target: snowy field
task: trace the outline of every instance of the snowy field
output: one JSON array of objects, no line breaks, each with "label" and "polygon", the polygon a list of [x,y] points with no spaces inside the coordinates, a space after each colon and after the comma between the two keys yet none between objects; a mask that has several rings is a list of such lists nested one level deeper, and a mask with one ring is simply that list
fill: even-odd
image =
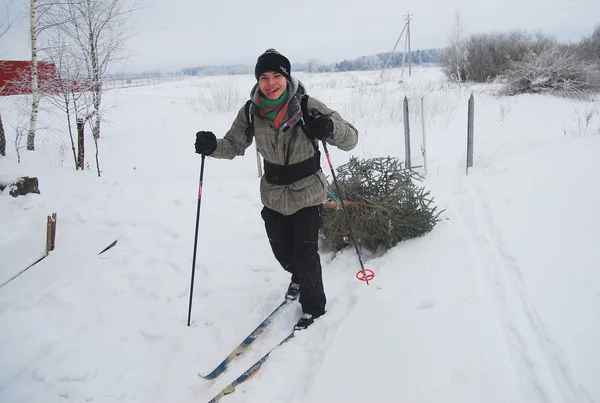
[{"label": "snowy field", "polygon": [[[369,286],[354,279],[359,266],[354,249],[321,253],[328,313],[272,354],[260,372],[222,402],[600,402],[600,210],[600,123],[599,104],[544,96],[492,97],[493,86],[457,86],[446,83],[437,68],[417,69],[401,83],[398,69],[379,79],[379,72],[308,74],[298,76],[311,94],[337,110],[359,128],[360,142],[352,154],[331,150],[334,165],[342,165],[352,155],[368,158],[391,155],[404,159],[402,101],[406,95],[410,103],[413,161],[422,166],[423,126],[426,132],[427,172],[418,168],[439,209],[445,210],[434,230],[421,238],[401,243],[382,255],[365,252],[366,266],[377,274]],[[129,402],[206,402],[288,334],[301,312],[298,304],[288,308],[261,339],[221,377],[207,382],[196,375],[208,373],[281,301],[290,279],[273,258],[261,221],[255,148],[233,161],[206,160],[192,323],[186,327],[194,237],[200,157],[193,153],[194,132],[212,129],[220,138],[245,100],[255,79],[249,76],[195,78],[152,86],[109,91],[104,98],[109,109],[100,141],[101,178],[96,177],[92,143],[87,144],[89,170],[75,173],[61,116],[45,103],[36,152],[22,151],[22,163],[15,162],[14,127],[19,125],[19,97],[0,97],[0,109],[8,139],[8,157],[0,157],[0,181],[26,175],[39,177],[41,194],[15,198],[0,193],[0,285],[44,254],[46,215],[58,212],[56,248],[48,257],[0,289],[0,403]],[[473,91],[476,101],[475,167],[465,176],[467,99]],[[102,255],[97,254],[117,238],[119,244]]]}]

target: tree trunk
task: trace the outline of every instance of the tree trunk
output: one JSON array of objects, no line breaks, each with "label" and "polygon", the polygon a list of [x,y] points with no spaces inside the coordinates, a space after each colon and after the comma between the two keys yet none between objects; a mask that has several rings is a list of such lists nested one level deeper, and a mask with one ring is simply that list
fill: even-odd
[{"label": "tree trunk", "polygon": [[0,155],[5,156],[6,156],[6,140],[5,133],[3,127],[1,115],[0,113]]},{"label": "tree trunk", "polygon": [[99,165],[99,156],[98,143],[98,139],[94,139],[95,145],[95,156],[97,172],[98,177],[101,177],[101,171]]},{"label": "tree trunk", "polygon": [[36,12],[37,0],[30,0],[30,28],[31,50],[31,81],[32,103],[29,128],[27,139],[27,150],[35,150],[35,138],[38,112],[39,108],[39,100],[40,96],[38,84],[38,69],[37,46],[37,35],[35,23],[36,23]]},{"label": "tree trunk", "polygon": [[78,144],[77,165],[76,163],[78,169],[84,170],[84,157],[85,153],[84,148],[84,120],[81,118],[77,118],[77,134]]},{"label": "tree trunk", "polygon": [[[78,170],[79,165],[78,164],[78,156],[77,152],[75,148],[74,138],[72,129],[70,109],[69,106],[69,101],[68,97],[65,97],[65,106],[66,106],[65,110],[67,118],[67,122],[72,151],[72,153],[76,170]],[[77,126],[78,139],[79,137],[79,131]],[[76,120],[76,124],[78,127],[77,118]]]},{"label": "tree trunk", "polygon": [[99,57],[96,46],[96,39],[92,30],[90,32],[89,38],[90,44],[90,60],[92,65],[93,95],[93,103],[95,115],[92,126],[92,135],[95,140],[99,139],[100,135],[101,113],[100,114],[101,96],[101,82],[99,61]]}]

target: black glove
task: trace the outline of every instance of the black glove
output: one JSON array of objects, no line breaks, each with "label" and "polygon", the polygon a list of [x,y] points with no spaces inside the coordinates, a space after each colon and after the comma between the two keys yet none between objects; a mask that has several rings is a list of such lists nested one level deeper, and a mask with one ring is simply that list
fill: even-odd
[{"label": "black glove", "polygon": [[332,120],[326,115],[324,115],[315,110],[313,110],[312,116],[307,119],[306,125],[310,132],[308,136],[313,139],[323,140],[332,136],[333,134],[334,126]]},{"label": "black glove", "polygon": [[196,138],[195,147],[196,153],[206,155],[210,155],[216,148],[216,138],[214,134],[209,131],[200,131],[196,133]]}]

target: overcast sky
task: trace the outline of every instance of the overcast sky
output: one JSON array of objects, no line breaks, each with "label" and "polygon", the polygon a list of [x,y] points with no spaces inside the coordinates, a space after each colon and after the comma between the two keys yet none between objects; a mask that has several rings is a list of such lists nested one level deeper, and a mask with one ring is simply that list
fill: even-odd
[{"label": "overcast sky", "polygon": [[[446,47],[457,8],[463,23],[464,34],[522,29],[554,35],[561,41],[574,42],[591,33],[595,25],[600,23],[600,0],[417,0],[412,2],[392,0],[304,0],[300,1],[198,0],[152,0],[130,18],[131,28],[136,34],[127,44],[131,55],[121,70],[138,71],[157,68],[167,70],[210,64],[254,64],[257,56],[271,46],[289,57],[293,64],[315,58],[328,63],[391,50],[404,26],[404,16],[409,10],[412,15],[411,40],[413,49]],[[0,40],[0,59],[27,59],[29,51],[27,18],[17,22]],[[6,24],[8,18],[13,18],[19,7],[26,8],[27,0],[0,0],[0,24]]]}]

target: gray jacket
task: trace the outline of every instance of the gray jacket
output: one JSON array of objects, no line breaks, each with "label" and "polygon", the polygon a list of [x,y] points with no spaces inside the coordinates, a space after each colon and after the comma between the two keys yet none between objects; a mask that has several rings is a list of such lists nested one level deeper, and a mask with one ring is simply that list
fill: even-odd
[{"label": "gray jacket", "polygon": [[[293,77],[288,86],[288,116],[292,117],[287,131],[277,130],[269,120],[262,118],[256,103],[257,85],[253,88],[251,95],[253,101],[249,112],[253,114],[253,136],[256,141],[257,148],[264,159],[274,164],[284,165],[289,149],[288,164],[295,164],[312,157],[316,152],[312,142],[305,134],[301,126],[300,100],[305,88]],[[263,175],[260,186],[261,200],[266,207],[285,215],[290,215],[303,208],[324,203],[327,197],[326,187],[327,183],[324,173],[320,169],[317,173],[287,185],[277,185],[268,183]],[[228,159],[243,155],[252,142],[252,137],[247,137],[246,130],[251,124],[247,119],[244,106],[239,111],[230,129],[222,139],[218,139],[216,148],[209,157]],[[346,151],[353,149],[358,142],[358,133],[355,127],[346,121],[335,111],[313,97],[308,97],[308,110],[316,109],[323,114],[329,115],[334,125],[334,135],[327,139],[327,143]]]}]

